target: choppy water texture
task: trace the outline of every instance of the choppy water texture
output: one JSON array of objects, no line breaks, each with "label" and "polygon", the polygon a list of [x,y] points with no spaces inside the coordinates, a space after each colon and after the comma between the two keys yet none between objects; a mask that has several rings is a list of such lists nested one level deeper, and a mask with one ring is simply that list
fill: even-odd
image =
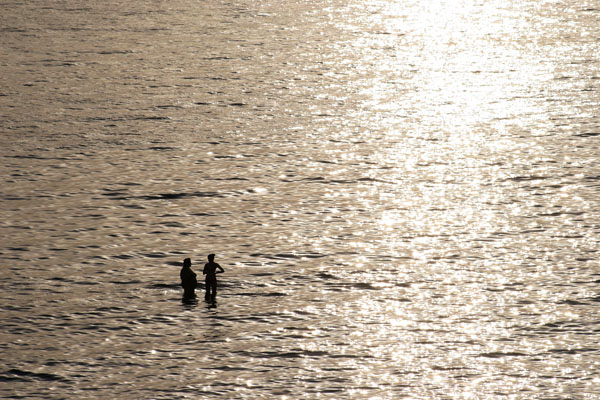
[{"label": "choppy water texture", "polygon": [[[299,2],[281,0],[63,1],[0,2],[1,245],[0,396],[6,398],[197,399],[349,398],[568,399],[598,398],[600,391],[600,270],[597,258],[600,227],[600,112],[600,7],[596,1],[406,1],[334,0]],[[224,268],[217,305],[182,303],[178,268],[184,257],[191,257],[197,273],[211,251]]]}]

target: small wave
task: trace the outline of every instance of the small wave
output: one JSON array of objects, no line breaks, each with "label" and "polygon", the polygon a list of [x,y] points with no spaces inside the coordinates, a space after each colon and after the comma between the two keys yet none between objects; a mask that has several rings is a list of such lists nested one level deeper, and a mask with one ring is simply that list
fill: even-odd
[{"label": "small wave", "polygon": [[342,283],[332,282],[330,283],[325,283],[325,285],[331,288],[351,288],[367,290],[380,290],[379,288],[375,287],[370,283],[366,282],[346,282]]},{"label": "small wave", "polygon": [[136,280],[132,280],[130,281],[111,281],[108,283],[119,285],[126,285],[141,284],[142,282],[143,281]]},{"label": "small wave", "polygon": [[518,357],[529,356],[528,354],[520,352],[489,352],[485,353],[480,353],[479,355],[480,357],[491,358],[513,357]]},{"label": "small wave", "polygon": [[21,251],[25,252],[29,251],[29,248],[23,247],[11,247],[9,248],[8,249],[8,250],[15,251]]},{"label": "small wave", "polygon": [[308,182],[328,184],[354,184],[367,182],[374,183],[372,182],[381,183],[386,183],[390,184],[394,182],[392,182],[370,177],[365,177],[353,179],[327,179],[321,176],[316,177],[312,177],[304,178],[296,180],[284,179],[281,181],[286,182]]},{"label": "small wave", "polygon": [[115,122],[138,121],[142,121],[147,120],[151,121],[156,120],[158,121],[163,120],[171,120],[171,117],[161,116],[157,116],[137,115],[139,116],[121,117],[91,117],[84,120],[87,122]]},{"label": "small wave", "polygon": [[526,176],[516,176],[508,178],[508,180],[519,182],[526,181],[543,180],[548,179],[547,177],[534,175],[530,175]]},{"label": "small wave", "polygon": [[241,367],[232,367],[225,365],[223,366],[217,366],[213,367],[207,366],[209,367],[205,367],[202,369],[211,370],[230,371],[245,371],[249,370],[249,368]]},{"label": "small wave", "polygon": [[302,257],[302,256],[297,254],[283,253],[278,253],[273,256],[274,258],[291,259],[297,259]]},{"label": "small wave", "polygon": [[95,310],[98,312],[121,312],[126,311],[126,309],[122,307],[114,306],[102,306],[104,307],[99,307]]},{"label": "small wave", "polygon": [[[559,212],[545,213],[540,213],[536,215],[542,217],[552,216],[571,215],[577,216],[582,215],[585,213],[583,212],[567,212],[557,211]],[[577,237],[581,237],[583,236],[579,236]]]},{"label": "small wave", "polygon": [[435,365],[431,367],[432,370],[439,371],[449,371],[464,370],[468,368],[462,367],[455,367],[451,366],[449,367],[443,366]]},{"label": "small wave", "polygon": [[184,198],[197,197],[224,197],[223,195],[217,192],[193,192],[189,193],[164,193],[153,195],[149,195],[139,196],[135,198],[145,200],[171,200]]},{"label": "small wave", "polygon": [[318,277],[322,279],[340,279],[334,275],[322,272],[321,272],[317,274]]},{"label": "small wave", "polygon": [[180,261],[169,261],[164,263],[167,265],[172,266],[181,267],[181,265],[182,265]]},{"label": "small wave", "polygon": [[234,177],[220,178],[218,177],[211,180],[218,181],[248,181],[249,179],[242,177]]},{"label": "small wave", "polygon": [[131,54],[135,52],[132,50],[104,50],[106,51],[101,51],[97,53],[103,55],[122,54]]},{"label": "small wave", "polygon": [[122,254],[120,255],[116,255],[111,257],[111,258],[116,259],[125,260],[134,258],[134,256],[129,254]]},{"label": "small wave", "polygon": [[592,132],[588,132],[590,133],[584,133],[576,134],[573,136],[580,137],[591,137],[600,136],[600,133]]},{"label": "small wave", "polygon": [[253,253],[249,255],[252,257],[261,257],[267,259],[275,260],[286,259],[295,259],[310,258],[312,259],[325,257],[327,255],[316,253],[285,253],[269,254]]},{"label": "small wave", "polygon": [[574,355],[577,354],[593,352],[597,352],[599,348],[577,348],[575,349],[552,349],[548,351],[548,353],[561,354],[570,354]]},{"label": "small wave", "polygon": [[354,283],[350,284],[350,286],[358,289],[375,290],[380,290],[369,283],[363,282],[357,282],[359,283]]},{"label": "small wave", "polygon": [[279,292],[270,292],[265,293],[255,292],[246,292],[244,293],[238,293],[230,295],[232,296],[241,296],[262,297],[282,297],[287,296],[287,294]]},{"label": "small wave", "polygon": [[148,150],[161,151],[170,151],[177,150],[179,149],[175,147],[165,146],[153,146],[148,148],[150,149]]},{"label": "small wave", "polygon": [[0,375],[0,381],[53,381],[69,382],[69,380],[59,375],[48,373],[37,373],[19,369],[14,369],[14,368],[5,372]]},{"label": "small wave", "polygon": [[140,254],[144,257],[149,258],[164,258],[168,257],[168,255],[162,252],[156,252],[154,253],[144,253]]},{"label": "small wave", "polygon": [[575,300],[571,300],[567,299],[559,302],[556,304],[574,305],[589,305],[586,303]]},{"label": "small wave", "polygon": [[240,352],[247,356],[258,358],[296,358],[313,357],[317,357],[330,356],[329,352],[323,351],[319,351],[302,350],[298,351],[279,352],[275,351],[253,352],[248,352],[244,351]]},{"label": "small wave", "polygon": [[150,289],[180,289],[181,287],[180,285],[175,283],[171,284],[159,283],[154,283],[156,284],[151,284],[147,286],[146,287]]},{"label": "small wave", "polygon": [[102,193],[103,196],[110,197],[115,200],[146,200],[150,201],[157,200],[174,200],[187,198],[191,198],[200,197],[198,198],[210,197],[221,198],[226,197],[224,194],[216,192],[193,192],[171,193],[167,193],[151,194],[135,196],[128,196],[126,192],[120,191],[111,191],[107,193]]},{"label": "small wave", "polygon": [[99,282],[89,281],[74,281],[71,283],[78,285],[91,286],[95,286],[100,284]]}]

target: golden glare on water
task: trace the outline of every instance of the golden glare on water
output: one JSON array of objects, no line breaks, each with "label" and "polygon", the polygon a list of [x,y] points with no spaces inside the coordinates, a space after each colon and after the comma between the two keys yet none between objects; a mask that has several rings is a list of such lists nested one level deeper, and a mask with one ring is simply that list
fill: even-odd
[{"label": "golden glare on water", "polygon": [[[478,352],[493,360],[512,353],[517,357],[538,351],[550,343],[521,342],[513,352],[509,320],[520,316],[507,297],[491,297],[482,290],[473,262],[488,271],[488,285],[501,291],[521,280],[509,267],[526,263],[521,254],[504,249],[525,249],[527,239],[517,233],[543,231],[540,222],[523,219],[532,205],[530,193],[515,191],[515,182],[529,181],[529,174],[545,173],[533,166],[545,158],[546,144],[531,138],[547,135],[552,126],[547,96],[549,86],[554,85],[556,60],[550,59],[543,34],[535,31],[526,9],[537,6],[530,2],[422,1],[407,7],[406,2],[367,2],[368,15],[364,24],[370,27],[370,34],[359,36],[351,45],[352,51],[360,55],[355,67],[362,74],[358,83],[362,109],[351,115],[368,126],[372,135],[383,137],[384,145],[369,157],[386,167],[370,175],[377,183],[357,192],[357,198],[379,198],[379,202],[369,205],[376,233],[369,232],[368,224],[359,223],[351,230],[362,239],[354,242],[363,254],[383,252],[391,256],[411,259],[410,269],[427,268],[428,273],[405,287],[406,271],[387,274],[367,260],[355,264],[359,268],[373,268],[380,286],[373,286],[390,292],[389,301],[375,302],[373,296],[362,296],[348,313],[374,326],[375,332],[363,326],[354,340],[376,351],[388,352],[395,365],[416,365],[426,358],[435,366],[429,378],[433,386],[457,385],[448,381],[446,370],[478,369],[466,359]],[[447,394],[461,398],[481,398],[479,388],[486,380],[482,378]],[[476,323],[474,315],[506,309],[508,320],[484,324]],[[439,301],[422,294],[430,284],[440,288]],[[515,361],[512,369],[526,371],[534,366]],[[523,164],[523,178],[505,166]],[[521,383],[504,381],[513,391],[525,390]],[[495,252],[502,255],[502,263],[485,255]],[[448,343],[442,357],[438,355],[440,341]],[[579,207],[587,208],[586,202],[574,197]],[[412,341],[406,331],[419,331]],[[400,331],[397,342],[390,347],[389,342]],[[525,294],[514,293],[528,305]],[[492,342],[496,337],[505,337],[506,341]],[[399,182],[398,186],[390,187],[388,182]],[[564,313],[562,318],[578,318]],[[403,380],[387,377],[398,384]]]},{"label": "golden glare on water", "polygon": [[[431,134],[431,129],[445,135],[454,134],[462,136],[459,140],[470,141],[476,138],[477,131],[489,129],[502,136],[522,116],[544,118],[544,101],[537,96],[543,91],[545,83],[553,78],[552,65],[544,62],[539,54],[537,35],[520,15],[522,11],[515,2],[481,2],[468,0],[447,2],[433,1],[415,2],[408,13],[405,2],[377,3],[380,8],[368,25],[376,27],[376,32],[366,40],[362,38],[354,45],[366,65],[364,69],[373,79],[362,92],[370,99],[366,103],[376,111],[393,114],[391,121],[408,120],[419,126],[418,134]],[[522,32],[530,36],[526,42],[516,42],[511,39]],[[415,113],[421,118],[415,120]]]}]

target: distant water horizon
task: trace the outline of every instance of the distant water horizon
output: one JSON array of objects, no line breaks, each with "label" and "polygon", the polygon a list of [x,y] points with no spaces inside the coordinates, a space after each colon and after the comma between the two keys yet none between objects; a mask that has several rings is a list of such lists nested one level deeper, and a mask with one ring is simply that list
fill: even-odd
[{"label": "distant water horizon", "polygon": [[[0,155],[3,180],[0,192],[1,398],[143,399],[586,399],[598,396],[600,352],[598,237],[600,232],[600,114],[600,9],[593,1],[429,1],[327,0],[316,3],[279,0],[247,1],[91,2],[44,0],[0,3]],[[202,268],[210,252],[224,268],[215,302],[204,302]],[[200,284],[195,301],[183,300],[179,272],[184,259],[189,257]]]}]

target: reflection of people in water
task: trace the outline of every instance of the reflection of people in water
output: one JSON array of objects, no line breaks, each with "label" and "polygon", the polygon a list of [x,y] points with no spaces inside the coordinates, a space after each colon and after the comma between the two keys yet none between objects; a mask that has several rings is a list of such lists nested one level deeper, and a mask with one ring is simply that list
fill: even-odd
[{"label": "reflection of people in water", "polygon": [[206,287],[205,300],[213,300],[216,298],[217,286],[217,282],[216,273],[223,273],[224,269],[218,264],[214,262],[215,254],[208,254],[208,260],[209,262],[204,265],[203,274],[206,275],[205,280]]},{"label": "reflection of people in water", "polygon": [[195,289],[197,286],[196,272],[195,274],[191,269],[191,258],[186,258],[183,262],[183,266],[180,272],[181,284],[184,290],[184,298],[195,298]]}]

